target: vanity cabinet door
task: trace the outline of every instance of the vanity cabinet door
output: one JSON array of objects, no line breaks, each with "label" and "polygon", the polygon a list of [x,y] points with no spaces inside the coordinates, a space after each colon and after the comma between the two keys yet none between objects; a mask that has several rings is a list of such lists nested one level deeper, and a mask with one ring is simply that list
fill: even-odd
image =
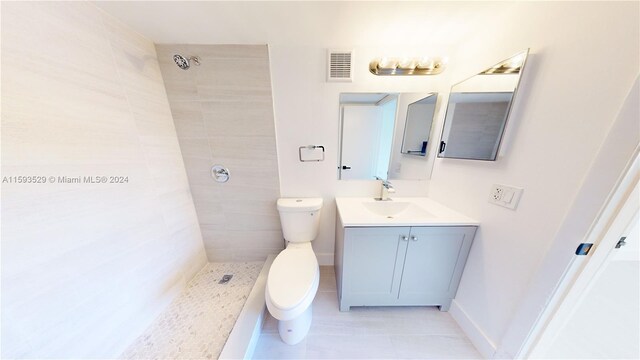
[{"label": "vanity cabinet door", "polygon": [[412,227],[402,277],[402,281],[398,298],[401,303],[407,305],[441,305],[441,310],[448,310],[451,300],[455,295],[458,285],[475,232],[476,227]]},{"label": "vanity cabinet door", "polygon": [[387,305],[393,305],[397,303],[404,258],[406,253],[410,227],[378,227],[374,228],[345,228],[344,248],[343,289],[341,303],[341,310],[346,311],[350,306]]}]

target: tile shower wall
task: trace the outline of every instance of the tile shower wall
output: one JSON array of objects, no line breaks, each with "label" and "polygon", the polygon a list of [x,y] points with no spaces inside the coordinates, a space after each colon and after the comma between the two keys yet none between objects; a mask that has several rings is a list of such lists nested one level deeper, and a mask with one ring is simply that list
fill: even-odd
[{"label": "tile shower wall", "polygon": [[[155,45],[166,88],[209,261],[243,261],[264,260],[267,254],[277,253],[284,247],[276,203],[279,194],[279,182],[268,50],[267,45]],[[171,58],[174,54],[199,57],[201,65],[185,70],[178,68]],[[227,183],[215,183],[209,173],[213,164],[222,164],[229,169],[231,176]]]},{"label": "tile shower wall", "polygon": [[[8,182],[2,184],[2,219],[1,358],[113,358],[119,355],[175,297],[206,262],[200,231],[153,43],[123,26],[88,2],[2,2],[2,176],[45,176],[46,183],[19,184]],[[95,175],[127,177],[128,182],[99,184],[59,180]]]}]

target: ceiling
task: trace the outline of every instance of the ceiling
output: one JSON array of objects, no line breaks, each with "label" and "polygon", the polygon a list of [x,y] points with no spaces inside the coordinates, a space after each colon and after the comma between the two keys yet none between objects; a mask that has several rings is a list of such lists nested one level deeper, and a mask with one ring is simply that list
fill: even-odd
[{"label": "ceiling", "polygon": [[156,43],[165,44],[177,43],[196,44],[259,44],[332,47],[350,46],[430,45],[436,50],[457,44],[482,26],[494,23],[491,19],[502,15],[512,4],[502,2],[441,2],[419,1],[408,2],[388,1],[371,2],[355,1],[291,1],[287,2],[265,1],[252,2],[244,1],[99,1],[95,4]]}]

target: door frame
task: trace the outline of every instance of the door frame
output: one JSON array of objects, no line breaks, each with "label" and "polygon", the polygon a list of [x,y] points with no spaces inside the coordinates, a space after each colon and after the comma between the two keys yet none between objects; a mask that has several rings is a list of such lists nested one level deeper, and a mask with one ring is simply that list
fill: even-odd
[{"label": "door frame", "polygon": [[549,349],[556,337],[558,332],[570,318],[578,306],[590,284],[602,269],[619,239],[620,234],[622,234],[638,212],[638,200],[640,196],[640,164],[640,146],[635,149],[633,157],[597,219],[592,226],[584,242],[594,244],[590,252],[585,256],[575,256],[567,269],[550,300],[545,307],[516,358],[534,358],[541,357]]}]

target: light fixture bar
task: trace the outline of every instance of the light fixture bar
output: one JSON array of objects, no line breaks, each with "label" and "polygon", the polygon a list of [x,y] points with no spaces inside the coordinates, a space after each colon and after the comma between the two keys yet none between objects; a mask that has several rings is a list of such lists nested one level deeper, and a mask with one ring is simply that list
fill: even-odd
[{"label": "light fixture bar", "polygon": [[384,76],[389,75],[437,75],[444,71],[445,65],[444,61],[439,58],[429,58],[425,57],[415,58],[394,58],[385,57],[381,58],[377,58],[370,62],[369,67],[370,72],[375,75],[380,75]]}]

